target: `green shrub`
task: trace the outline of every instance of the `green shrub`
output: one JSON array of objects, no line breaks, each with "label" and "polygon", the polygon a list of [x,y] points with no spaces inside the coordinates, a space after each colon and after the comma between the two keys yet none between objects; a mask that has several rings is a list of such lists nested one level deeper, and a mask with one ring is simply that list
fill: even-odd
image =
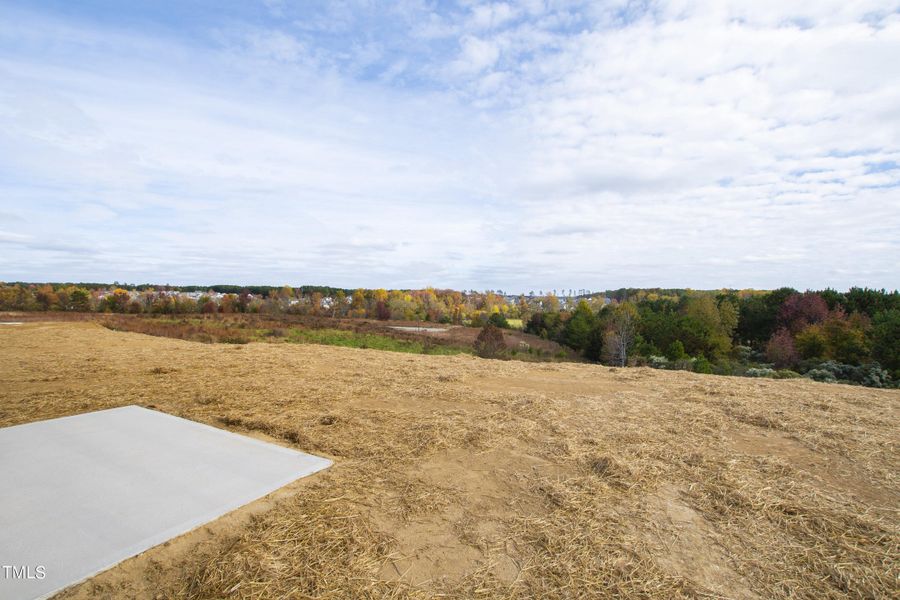
[{"label": "green shrub", "polygon": [[667,369],[670,365],[669,361],[666,357],[662,356],[654,356],[652,355],[647,358],[647,363],[651,368],[660,369]]},{"label": "green shrub", "polygon": [[792,370],[786,369],[782,369],[777,371],[776,378],[781,379],[790,379],[797,378],[801,377],[800,373]]},{"label": "green shrub", "polygon": [[694,372],[707,374],[711,374],[713,371],[712,365],[709,360],[703,356],[699,356],[694,362],[693,367]]},{"label": "green shrub", "polygon": [[713,366],[713,373],[719,375],[727,375],[744,374],[738,370],[733,362],[729,360],[723,359],[716,362]]},{"label": "green shrub", "polygon": [[737,360],[744,362],[749,362],[755,358],[757,353],[755,353],[751,347],[744,345],[736,345],[733,350],[733,354]]},{"label": "green shrub", "polygon": [[776,372],[773,368],[762,367],[760,368],[749,368],[745,373],[746,376],[751,377],[759,377],[772,378],[776,377]]},{"label": "green shrub", "polygon": [[827,370],[823,369],[812,369],[805,374],[805,377],[811,379],[815,381],[827,383],[835,383],[837,381],[832,373]]},{"label": "green shrub", "polygon": [[831,360],[820,363],[816,369],[826,371],[830,373],[834,379],[856,382],[860,379],[860,372],[859,367]]},{"label": "green shrub", "polygon": [[681,341],[676,339],[669,346],[666,352],[666,356],[669,360],[674,361],[680,360],[685,358],[686,354],[684,346]]},{"label": "green shrub", "polygon": [[819,364],[808,372],[817,371],[829,372],[833,380],[877,388],[888,387],[892,385],[890,374],[877,363],[871,363],[859,366],[839,362],[831,360]]},{"label": "green shrub", "polygon": [[873,363],[860,368],[860,378],[859,383],[865,386],[878,388],[891,387],[892,384],[890,374],[877,363]]},{"label": "green shrub", "polygon": [[679,360],[670,362],[670,368],[676,370],[694,371],[694,364],[696,361],[696,359],[687,357]]},{"label": "green shrub", "polygon": [[507,329],[510,327],[505,316],[501,313],[497,312],[490,315],[487,322],[501,329]]}]

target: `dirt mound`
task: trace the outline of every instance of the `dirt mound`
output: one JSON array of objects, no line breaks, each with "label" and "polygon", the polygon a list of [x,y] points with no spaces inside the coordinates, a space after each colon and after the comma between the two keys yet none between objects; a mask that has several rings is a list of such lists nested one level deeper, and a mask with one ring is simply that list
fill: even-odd
[{"label": "dirt mound", "polygon": [[897,597],[900,544],[897,436],[899,392],[794,380],[770,381],[579,364],[481,360],[470,356],[439,357],[311,345],[273,344],[215,345],[111,331],[90,323],[30,323],[0,330],[0,426],[121,405],[139,404],[333,458],[335,467],[114,568],[63,594],[67,598],[295,598],[318,597],[512,598],[679,597],[783,598]]}]

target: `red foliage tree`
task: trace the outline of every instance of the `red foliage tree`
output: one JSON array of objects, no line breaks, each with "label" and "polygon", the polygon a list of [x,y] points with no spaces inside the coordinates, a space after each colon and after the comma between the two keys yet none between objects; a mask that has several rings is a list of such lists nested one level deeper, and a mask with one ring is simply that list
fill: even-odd
[{"label": "red foliage tree", "polygon": [[380,320],[389,320],[391,316],[390,310],[385,301],[379,300],[376,304],[375,313],[376,311],[376,318]]},{"label": "red foliage tree", "polygon": [[821,322],[827,318],[829,313],[827,303],[819,294],[811,292],[793,294],[787,297],[779,310],[778,319],[779,325],[787,329],[794,335],[809,325]]},{"label": "red foliage tree", "polygon": [[798,360],[798,355],[794,345],[793,339],[790,333],[787,329],[783,328],[775,332],[768,342],[766,349],[766,356],[769,361],[775,364],[776,368],[787,368],[795,365]]}]

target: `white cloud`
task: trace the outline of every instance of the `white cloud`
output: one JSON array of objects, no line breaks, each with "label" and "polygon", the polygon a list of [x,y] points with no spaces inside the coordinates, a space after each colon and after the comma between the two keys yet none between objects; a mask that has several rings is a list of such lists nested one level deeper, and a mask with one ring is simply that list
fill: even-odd
[{"label": "white cloud", "polygon": [[477,29],[493,29],[504,24],[515,17],[515,10],[508,3],[500,2],[477,5],[471,8],[471,26]]},{"label": "white cloud", "polygon": [[307,55],[308,51],[298,39],[290,35],[280,31],[257,30],[247,34],[247,42],[252,52],[264,58],[271,58],[278,61],[295,62]]},{"label": "white cloud", "polygon": [[496,44],[467,34],[460,41],[460,52],[458,58],[451,65],[451,72],[466,75],[478,74],[491,67],[496,63],[500,55],[500,49]]},{"label": "white cloud", "polygon": [[[285,20],[276,28],[250,24],[216,28],[218,45],[205,47],[33,18],[25,27],[0,27],[0,70],[6,83],[0,94],[0,211],[21,217],[4,228],[30,240],[57,240],[57,245],[5,244],[14,250],[0,258],[0,279],[120,279],[176,281],[316,282],[342,285],[496,287],[510,289],[637,286],[799,286],[900,285],[900,62],[900,3],[822,1],[809,6],[779,2],[654,2],[646,12],[622,2],[570,6],[551,3],[479,4],[440,13],[413,2],[395,7],[409,32],[376,35],[353,20],[366,7],[334,6],[326,16],[292,17],[288,4],[275,7]],[[41,45],[48,39],[61,40],[57,54]],[[84,250],[63,256],[62,246]]]}]

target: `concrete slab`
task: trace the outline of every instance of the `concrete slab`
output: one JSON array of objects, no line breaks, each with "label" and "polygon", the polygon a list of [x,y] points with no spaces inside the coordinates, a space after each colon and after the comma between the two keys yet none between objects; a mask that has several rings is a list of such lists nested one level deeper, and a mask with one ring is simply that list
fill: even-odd
[{"label": "concrete slab", "polygon": [[0,598],[7,600],[43,598],[267,494],[292,481],[328,467],[331,461],[148,409],[130,406],[0,429]]}]

